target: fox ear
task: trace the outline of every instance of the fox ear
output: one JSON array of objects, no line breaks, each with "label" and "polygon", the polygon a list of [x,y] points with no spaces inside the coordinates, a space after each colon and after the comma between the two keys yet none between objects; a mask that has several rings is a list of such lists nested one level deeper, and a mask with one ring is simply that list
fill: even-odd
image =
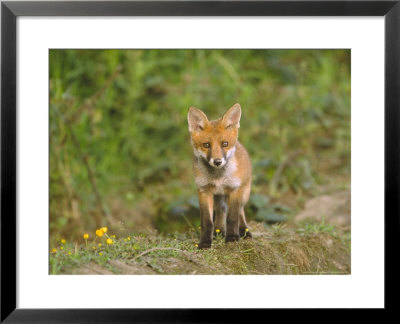
[{"label": "fox ear", "polygon": [[208,123],[208,120],[206,115],[200,110],[194,107],[190,107],[188,113],[187,119],[188,119],[189,130],[190,132],[203,130]]},{"label": "fox ear", "polygon": [[226,129],[233,128],[239,128],[240,126],[241,111],[241,107],[239,103],[237,103],[231,107],[224,115],[222,118],[222,124]]}]

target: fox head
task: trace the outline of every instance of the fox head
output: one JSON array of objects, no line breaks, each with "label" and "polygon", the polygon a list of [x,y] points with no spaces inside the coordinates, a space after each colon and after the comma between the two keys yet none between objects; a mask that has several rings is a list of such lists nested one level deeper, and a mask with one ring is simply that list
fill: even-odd
[{"label": "fox head", "polygon": [[189,107],[188,118],[189,131],[191,134],[191,139],[194,150],[194,154],[199,158],[204,159],[212,168],[223,168],[235,152],[238,135],[238,128],[240,127],[241,107],[237,102],[220,119],[209,121],[206,115],[200,110],[194,107]]}]

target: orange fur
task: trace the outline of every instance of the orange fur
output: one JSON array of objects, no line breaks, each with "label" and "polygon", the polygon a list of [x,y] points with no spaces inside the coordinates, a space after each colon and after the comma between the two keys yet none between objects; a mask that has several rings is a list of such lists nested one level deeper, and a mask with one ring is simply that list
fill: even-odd
[{"label": "orange fur", "polygon": [[244,207],[248,200],[250,193],[252,168],[249,156],[243,145],[238,142],[238,130],[240,126],[241,108],[239,104],[235,104],[220,119],[209,121],[206,115],[197,108],[191,107],[188,113],[188,122],[194,154],[193,164],[194,168],[195,182],[198,188],[198,193],[202,227],[201,238],[199,248],[206,248],[211,245],[214,222],[213,211],[215,211],[215,225],[226,237],[226,242],[239,240],[239,236],[251,237],[245,218]]}]

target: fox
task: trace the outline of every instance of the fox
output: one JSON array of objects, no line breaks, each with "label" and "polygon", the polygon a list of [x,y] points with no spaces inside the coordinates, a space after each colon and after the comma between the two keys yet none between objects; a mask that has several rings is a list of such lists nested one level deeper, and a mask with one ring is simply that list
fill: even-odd
[{"label": "fox", "polygon": [[239,238],[251,239],[252,235],[248,228],[245,215],[244,208],[249,199],[252,179],[252,166],[248,152],[238,140],[238,135],[242,110],[240,104],[236,103],[219,119],[209,121],[205,113],[194,107],[189,108],[187,117],[191,142],[193,149],[193,169],[199,204],[201,223],[200,241],[198,245],[198,249],[206,249],[211,247],[213,238],[216,233],[220,233],[225,238],[225,242],[232,242],[239,241]]}]

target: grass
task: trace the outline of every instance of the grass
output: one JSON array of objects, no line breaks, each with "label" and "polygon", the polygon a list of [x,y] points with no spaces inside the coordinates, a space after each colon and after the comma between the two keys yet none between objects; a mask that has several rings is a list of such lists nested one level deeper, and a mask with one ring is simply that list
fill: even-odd
[{"label": "grass", "polygon": [[[191,230],[184,234],[180,233],[175,233],[164,236],[159,235],[156,231],[134,233],[121,237],[113,237],[107,233],[100,237],[89,239],[83,244],[79,245],[71,242],[59,243],[50,253],[50,274],[209,274],[350,274],[350,264],[349,235],[337,228],[322,224],[306,224],[299,227],[292,227],[284,225],[265,226],[261,223],[251,222],[250,227],[254,236],[254,240],[242,240],[236,243],[225,244],[224,239],[220,234],[216,235],[211,249],[203,250],[197,250],[198,238],[199,234],[198,230]],[[113,239],[111,244],[106,243],[106,239]]]},{"label": "grass", "polygon": [[331,235],[336,237],[336,227],[333,225],[325,222],[325,217],[322,217],[322,221],[320,222],[316,222],[306,223],[301,227],[298,230],[299,233],[304,234],[328,233]]}]

